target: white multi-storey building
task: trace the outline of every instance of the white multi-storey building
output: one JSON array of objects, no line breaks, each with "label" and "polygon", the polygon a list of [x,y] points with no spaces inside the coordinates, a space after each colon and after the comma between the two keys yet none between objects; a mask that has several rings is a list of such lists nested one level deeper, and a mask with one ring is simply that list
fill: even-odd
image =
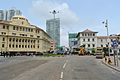
[{"label": "white multi-storey building", "polygon": [[97,36],[97,33],[99,32],[95,32],[88,29],[87,29],[83,31],[78,33],[77,37],[78,39],[78,47],[81,47],[79,46],[85,45],[86,50],[87,50],[91,52],[93,48],[104,47],[108,47],[108,44],[109,42],[109,46],[110,48],[112,44],[111,39],[115,39],[117,37],[111,36],[107,37],[109,36]]},{"label": "white multi-storey building", "polygon": [[109,46],[110,48],[112,43],[111,40],[112,39],[115,37],[111,36],[109,38],[106,36],[97,36],[97,47],[108,47],[108,41],[110,45]]},{"label": "white multi-storey building", "polygon": [[85,48],[88,49],[94,48],[97,47],[97,37],[96,37],[98,32],[94,32],[90,30],[87,29],[83,31],[78,33],[77,38],[78,36],[78,46],[85,45]]}]

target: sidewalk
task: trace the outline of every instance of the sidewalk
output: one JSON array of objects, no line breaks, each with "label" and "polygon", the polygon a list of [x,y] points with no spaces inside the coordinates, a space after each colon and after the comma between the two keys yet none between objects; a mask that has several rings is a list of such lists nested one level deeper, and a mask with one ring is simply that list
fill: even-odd
[{"label": "sidewalk", "polygon": [[9,57],[6,57],[0,56],[0,62],[1,62],[5,61],[9,59]]},{"label": "sidewalk", "polygon": [[[102,63],[111,68],[119,72],[120,72],[120,58],[118,61],[118,66],[116,65],[115,67],[114,62],[114,56],[110,56],[110,58],[112,62],[113,63],[108,64],[108,61],[106,61],[105,63],[105,58],[103,58]],[[108,56],[107,59],[108,60]]]}]

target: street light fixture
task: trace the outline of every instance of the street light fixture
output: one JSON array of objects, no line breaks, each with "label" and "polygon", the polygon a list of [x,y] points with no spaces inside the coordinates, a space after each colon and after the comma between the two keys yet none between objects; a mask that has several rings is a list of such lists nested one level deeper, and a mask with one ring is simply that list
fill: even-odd
[{"label": "street light fixture", "polygon": [[105,26],[107,30],[107,37],[108,47],[108,51],[109,57],[110,59],[110,46],[109,41],[109,37],[108,24],[108,20],[107,20],[102,23],[106,25]]},{"label": "street light fixture", "polygon": [[53,14],[54,19],[55,19],[55,15],[60,12],[58,11],[54,10],[51,12],[49,12]]}]

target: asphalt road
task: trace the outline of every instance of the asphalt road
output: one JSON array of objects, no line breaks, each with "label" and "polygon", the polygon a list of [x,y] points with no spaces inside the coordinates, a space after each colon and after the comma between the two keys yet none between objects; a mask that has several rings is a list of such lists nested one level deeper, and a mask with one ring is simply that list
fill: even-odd
[{"label": "asphalt road", "polygon": [[100,60],[96,60],[95,57],[91,56],[67,56],[65,57],[53,57],[47,58],[48,57],[43,58],[39,57],[31,58],[33,57],[29,58],[21,59],[15,58],[14,64],[11,64],[3,66],[1,64],[4,63],[3,65],[8,63],[9,62],[3,63],[5,62],[0,62],[0,70],[0,80],[120,80],[120,73],[109,68],[103,64],[102,64]]},{"label": "asphalt road", "polygon": [[94,58],[96,57],[86,56],[85,57],[83,56],[78,57],[80,56],[73,56],[75,57],[70,57],[68,61],[67,65],[64,71],[64,76],[63,80],[120,80],[120,73],[113,70],[109,68],[100,62],[102,61]]}]

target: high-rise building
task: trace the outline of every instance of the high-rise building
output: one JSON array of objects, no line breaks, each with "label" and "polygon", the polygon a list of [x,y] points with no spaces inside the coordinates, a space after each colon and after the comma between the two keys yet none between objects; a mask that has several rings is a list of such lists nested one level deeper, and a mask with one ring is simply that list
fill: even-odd
[{"label": "high-rise building", "polygon": [[13,16],[18,15],[22,15],[21,11],[16,9],[11,9],[9,10],[8,11],[8,20],[10,20]]},{"label": "high-rise building", "polygon": [[12,9],[8,11],[8,16],[9,14],[8,19],[9,21],[15,14],[15,10],[13,9]]},{"label": "high-rise building", "polygon": [[4,20],[8,20],[8,12],[9,11],[5,10],[4,15]]},{"label": "high-rise building", "polygon": [[49,36],[50,35],[51,36],[55,43],[55,47],[57,48],[60,47],[60,19],[58,18],[54,18],[56,19],[51,19],[46,21],[46,30]]},{"label": "high-rise building", "polygon": [[72,48],[77,44],[77,33],[70,33],[68,34],[69,42],[69,47]]},{"label": "high-rise building", "polygon": [[0,10],[0,20],[3,20],[4,18],[4,10]]},{"label": "high-rise building", "polygon": [[0,20],[11,20],[12,17],[16,15],[22,15],[22,12],[20,10],[14,9],[11,9],[7,10],[0,10]]},{"label": "high-rise building", "polygon": [[16,10],[15,15],[22,15],[22,12],[20,10]]}]

